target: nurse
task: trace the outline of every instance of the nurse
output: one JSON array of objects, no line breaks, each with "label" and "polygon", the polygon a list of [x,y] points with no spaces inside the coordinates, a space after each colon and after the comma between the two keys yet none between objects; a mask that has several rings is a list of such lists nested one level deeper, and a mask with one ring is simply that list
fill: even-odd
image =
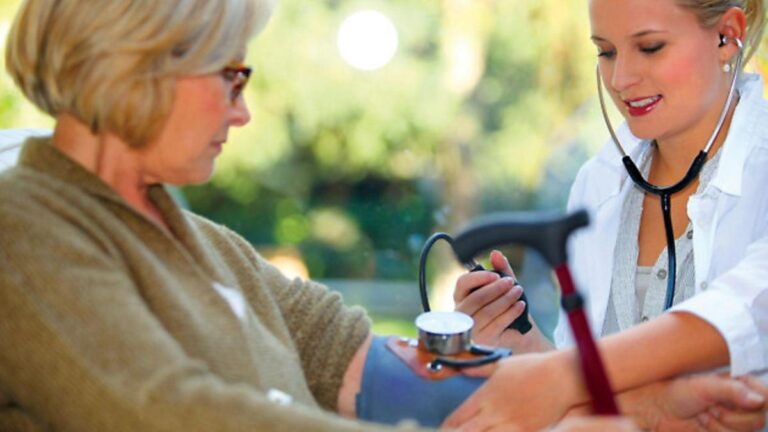
[{"label": "nurse", "polygon": [[[672,185],[684,177],[696,155],[707,145],[724,110],[722,130],[716,135],[703,168],[694,181],[671,197],[671,219],[677,255],[675,272],[670,271],[663,218],[658,197],[644,193],[628,176],[613,141],[580,169],[569,198],[568,210],[586,208],[591,214],[592,226],[576,233],[570,244],[570,265],[579,288],[585,293],[593,331],[605,337],[599,342],[613,387],[618,391],[685,373],[727,366],[733,376],[757,373],[768,368],[768,194],[763,190],[768,182],[768,109],[759,75],[744,75],[738,79],[732,104],[726,104],[741,45],[745,46],[745,63],[757,47],[763,33],[765,7],[763,0],[590,0],[589,7],[593,41],[597,49],[599,74],[604,87],[625,120],[616,136],[650,184]],[[514,388],[525,388],[526,418],[498,407],[512,403],[509,389],[493,379],[448,421],[452,427],[468,423],[475,414],[497,410],[497,420],[537,427],[545,417],[564,413],[570,406],[585,402],[587,396],[579,378],[566,321],[561,319],[554,337],[558,352],[536,328],[524,336],[505,327],[524,310],[512,278],[501,278],[490,272],[475,272],[459,279],[455,293],[457,309],[474,315],[478,342],[507,345],[517,352],[542,352],[531,356],[519,356],[500,364],[497,373],[517,382]],[[503,256],[495,251],[490,257],[495,268],[513,274]],[[669,277],[674,278],[675,290],[670,310],[664,310]],[[540,403],[550,410],[531,408]],[[531,413],[542,413],[538,422]]]}]

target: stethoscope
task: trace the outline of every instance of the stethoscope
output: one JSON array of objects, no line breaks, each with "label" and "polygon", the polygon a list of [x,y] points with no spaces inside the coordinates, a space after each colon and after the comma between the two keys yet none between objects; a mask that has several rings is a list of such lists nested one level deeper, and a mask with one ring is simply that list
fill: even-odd
[{"label": "stethoscope", "polygon": [[[676,257],[674,233],[671,218],[671,196],[688,186],[699,174],[705,163],[709,152],[723,125],[734,96],[736,85],[740,72],[743,59],[743,44],[738,38],[733,39],[738,47],[738,54],[731,81],[728,95],[714,130],[703,150],[696,156],[684,177],[675,184],[668,186],[659,186],[651,184],[645,179],[636,165],[624,150],[612,126],[608,116],[604,100],[599,65],[596,69],[597,88],[602,115],[612,139],[622,156],[622,161],[632,181],[646,193],[659,196],[662,210],[668,253],[668,276],[664,310],[668,309],[672,306],[675,292],[676,280]],[[725,45],[730,39],[726,37],[721,35],[720,46]]]}]

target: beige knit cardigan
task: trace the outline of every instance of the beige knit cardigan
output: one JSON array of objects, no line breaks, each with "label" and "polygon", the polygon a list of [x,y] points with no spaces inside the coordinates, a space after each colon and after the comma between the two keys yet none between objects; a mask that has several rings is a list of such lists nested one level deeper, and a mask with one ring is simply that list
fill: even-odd
[{"label": "beige knit cardigan", "polygon": [[[326,411],[335,409],[340,383],[350,359],[371,329],[364,312],[343,306],[340,296],[313,282],[288,279],[258,255],[248,243],[232,231],[179,208],[161,185],[152,186],[149,195],[168,222],[170,233],[138,213],[102,181],[51,146],[48,138],[32,138],[25,144],[18,166],[0,174],[0,392],[6,400],[0,403],[0,430],[127,431],[310,431],[376,430],[380,427],[346,420]],[[267,397],[272,389],[294,400],[286,407]]]}]

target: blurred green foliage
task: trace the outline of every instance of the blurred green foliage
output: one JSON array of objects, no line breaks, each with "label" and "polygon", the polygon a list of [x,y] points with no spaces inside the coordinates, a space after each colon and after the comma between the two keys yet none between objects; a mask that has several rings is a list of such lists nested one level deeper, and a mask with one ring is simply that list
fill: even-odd
[{"label": "blurred green foliage", "polygon": [[405,320],[398,316],[375,315],[371,317],[373,324],[372,331],[378,335],[394,335],[413,338],[417,338],[418,336],[416,328],[411,320]]},{"label": "blurred green foliage", "polygon": [[[184,190],[192,208],[234,228],[255,244],[297,247],[314,278],[338,277],[357,278],[412,279],[422,240],[436,230],[454,230],[470,216],[492,209],[530,208],[545,166],[554,148],[549,145],[553,133],[591,94],[591,51],[584,7],[578,0],[494,1],[321,1],[312,3],[283,0],[265,32],[253,41],[248,57],[257,70],[247,91],[253,118],[250,126],[234,131],[212,182]],[[360,9],[377,9],[391,18],[399,31],[400,43],[396,58],[382,69],[372,72],[356,71],[342,60],[336,47],[336,33],[343,18]],[[503,197],[500,202],[490,202],[482,197]]]},{"label": "blurred green foliage", "polygon": [[[489,211],[562,206],[575,170],[605,139],[593,95],[594,48],[590,44],[586,5],[583,0],[321,0],[315,1],[281,0],[269,26],[251,43],[247,59],[256,69],[245,95],[253,115],[250,125],[232,131],[212,182],[183,191],[192,210],[233,228],[259,247],[289,248],[299,253],[313,278],[415,279],[417,257],[424,239],[435,230],[454,231],[472,216]],[[337,54],[336,35],[340,24],[351,12],[373,8],[391,17],[398,31],[400,44],[395,58],[379,71],[365,72],[353,69]],[[0,75],[0,127],[47,127],[53,124],[22,99],[6,74]],[[4,38],[19,0],[0,0],[0,33]]]},{"label": "blurred green foliage", "polygon": [[[20,95],[9,76],[5,73],[0,73],[0,128],[37,127],[51,127],[53,123],[51,119],[40,112]],[[16,10],[21,2],[17,0],[0,0],[0,53],[4,66],[6,36]]]}]

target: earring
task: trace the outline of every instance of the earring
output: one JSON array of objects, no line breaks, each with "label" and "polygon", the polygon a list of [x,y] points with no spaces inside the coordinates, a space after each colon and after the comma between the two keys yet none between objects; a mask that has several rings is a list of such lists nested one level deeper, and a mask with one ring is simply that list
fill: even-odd
[{"label": "earring", "polygon": [[729,63],[725,63],[722,68],[724,73],[730,73],[732,69],[731,64]]}]

